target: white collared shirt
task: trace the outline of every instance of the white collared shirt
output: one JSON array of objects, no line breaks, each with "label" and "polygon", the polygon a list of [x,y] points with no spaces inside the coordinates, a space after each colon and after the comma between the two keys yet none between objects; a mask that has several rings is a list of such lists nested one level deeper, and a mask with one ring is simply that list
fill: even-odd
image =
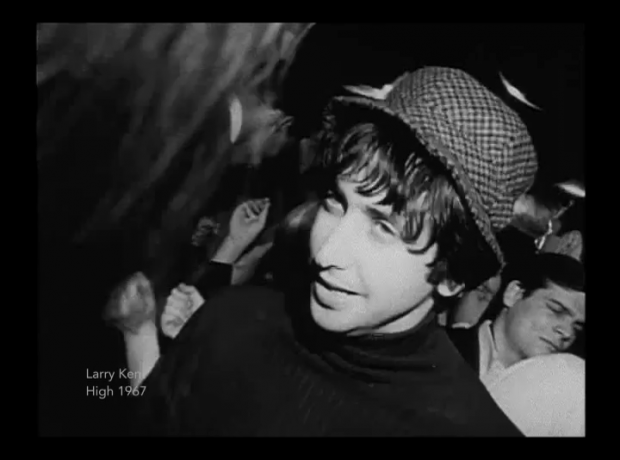
[{"label": "white collared shirt", "polygon": [[480,355],[479,366],[479,377],[484,385],[488,387],[494,383],[506,370],[506,368],[499,359],[499,355],[492,331],[492,323],[490,319],[480,325],[478,334],[479,340]]}]

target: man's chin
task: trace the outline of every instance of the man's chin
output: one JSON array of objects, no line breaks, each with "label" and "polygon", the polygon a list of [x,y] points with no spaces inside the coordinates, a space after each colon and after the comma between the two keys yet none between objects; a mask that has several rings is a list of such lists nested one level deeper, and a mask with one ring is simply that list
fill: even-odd
[{"label": "man's chin", "polygon": [[556,350],[546,346],[542,346],[540,347],[536,347],[536,348],[528,351],[530,352],[525,354],[525,359],[533,358],[553,354],[558,352]]},{"label": "man's chin", "polygon": [[339,310],[334,309],[322,304],[312,297],[310,303],[310,308],[312,319],[320,328],[330,332],[339,333],[347,333],[351,328],[343,321],[344,317],[344,312]]}]

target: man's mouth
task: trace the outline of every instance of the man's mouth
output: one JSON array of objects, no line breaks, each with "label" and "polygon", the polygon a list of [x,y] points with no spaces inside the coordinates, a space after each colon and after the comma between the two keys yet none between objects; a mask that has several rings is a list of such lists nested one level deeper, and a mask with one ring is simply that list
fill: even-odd
[{"label": "man's mouth", "polygon": [[317,275],[315,279],[317,283],[329,290],[346,294],[351,295],[359,295],[357,292],[350,289],[341,285],[341,284],[326,280],[321,275]]},{"label": "man's mouth", "polygon": [[321,266],[314,261],[311,265],[312,275],[312,279],[319,285],[328,291],[333,292],[350,295],[362,295],[357,290],[353,289],[345,283],[338,282],[338,281],[327,278],[323,275],[327,272],[326,268]]},{"label": "man's mouth", "polygon": [[550,346],[554,352],[558,352],[561,351],[560,347],[553,342],[544,338],[541,338],[542,341]]}]

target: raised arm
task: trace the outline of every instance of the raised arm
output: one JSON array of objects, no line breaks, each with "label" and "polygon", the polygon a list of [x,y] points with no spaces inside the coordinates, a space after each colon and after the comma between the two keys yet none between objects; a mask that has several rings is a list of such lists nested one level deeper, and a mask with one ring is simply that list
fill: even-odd
[{"label": "raised arm", "polygon": [[124,333],[127,362],[131,387],[137,387],[152,370],[160,355],[160,350],[157,338],[157,333],[155,299],[151,285],[149,281],[143,273],[136,273],[115,291],[106,309],[105,317]]},{"label": "raised arm", "polygon": [[193,286],[182,284],[173,290],[166,303],[162,317],[162,330],[165,335],[171,338],[175,338],[188,320],[201,306],[209,295],[213,291],[231,284],[234,264],[264,229],[270,204],[268,198],[258,200],[250,200],[243,202],[236,207],[231,216],[229,233],[224,240],[209,263],[202,268],[202,273],[196,280]]}]

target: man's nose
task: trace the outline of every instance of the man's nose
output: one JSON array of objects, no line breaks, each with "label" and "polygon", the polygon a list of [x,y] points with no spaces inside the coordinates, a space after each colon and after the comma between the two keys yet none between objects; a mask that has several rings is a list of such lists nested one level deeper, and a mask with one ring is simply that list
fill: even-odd
[{"label": "man's nose", "polygon": [[562,342],[567,342],[571,341],[574,336],[574,333],[572,325],[567,323],[560,323],[555,326],[555,331],[558,336]]},{"label": "man's nose", "polygon": [[354,213],[343,216],[326,237],[316,257],[317,263],[325,267],[334,266],[340,268],[344,268],[350,264],[355,250],[359,248],[359,235],[363,231],[361,227],[362,223],[360,218]]}]

